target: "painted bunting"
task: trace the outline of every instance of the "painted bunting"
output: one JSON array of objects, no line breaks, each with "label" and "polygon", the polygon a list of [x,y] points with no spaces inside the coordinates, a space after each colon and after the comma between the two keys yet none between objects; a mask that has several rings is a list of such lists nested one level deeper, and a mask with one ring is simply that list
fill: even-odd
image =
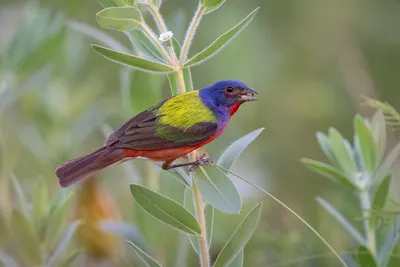
[{"label": "painted bunting", "polygon": [[169,98],[131,118],[117,130],[111,134],[102,147],[87,155],[66,162],[57,168],[56,173],[61,187],[67,187],[91,175],[100,170],[129,158],[143,157],[156,161],[164,162],[161,167],[166,170],[177,167],[202,165],[210,161],[203,157],[195,161],[178,164],[172,164],[177,159],[184,156],[194,150],[203,146],[217,138],[225,129],[231,117],[244,102],[256,100],[257,92],[246,86],[243,82],[234,80],[222,80],[202,89],[181,94]]}]

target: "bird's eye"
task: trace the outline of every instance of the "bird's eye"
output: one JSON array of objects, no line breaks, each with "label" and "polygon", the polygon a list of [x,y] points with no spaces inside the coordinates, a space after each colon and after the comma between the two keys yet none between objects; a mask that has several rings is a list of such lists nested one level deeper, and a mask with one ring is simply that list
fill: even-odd
[{"label": "bird's eye", "polygon": [[234,88],[230,86],[227,86],[225,90],[227,93],[232,93],[234,90]]}]

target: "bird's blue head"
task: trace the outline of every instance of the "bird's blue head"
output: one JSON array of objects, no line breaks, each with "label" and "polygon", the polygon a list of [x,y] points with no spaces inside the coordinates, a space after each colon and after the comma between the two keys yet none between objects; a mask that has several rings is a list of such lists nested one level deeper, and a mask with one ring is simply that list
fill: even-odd
[{"label": "bird's blue head", "polygon": [[204,103],[213,109],[224,110],[228,111],[234,109],[234,113],[240,105],[245,102],[257,100],[255,95],[258,94],[256,91],[250,88],[244,83],[240,81],[234,80],[222,80],[200,90],[199,94]]}]

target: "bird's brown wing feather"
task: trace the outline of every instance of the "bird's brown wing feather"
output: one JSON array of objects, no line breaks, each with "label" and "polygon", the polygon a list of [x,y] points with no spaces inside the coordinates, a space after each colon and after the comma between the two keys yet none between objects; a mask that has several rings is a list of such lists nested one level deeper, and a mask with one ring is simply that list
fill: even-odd
[{"label": "bird's brown wing feather", "polygon": [[213,122],[204,122],[188,128],[186,130],[159,123],[160,115],[156,115],[158,110],[166,100],[157,105],[140,113],[128,121],[117,130],[106,140],[105,145],[109,147],[124,148],[139,150],[157,150],[185,146],[197,145],[206,141],[214,135],[217,128],[217,124]]}]

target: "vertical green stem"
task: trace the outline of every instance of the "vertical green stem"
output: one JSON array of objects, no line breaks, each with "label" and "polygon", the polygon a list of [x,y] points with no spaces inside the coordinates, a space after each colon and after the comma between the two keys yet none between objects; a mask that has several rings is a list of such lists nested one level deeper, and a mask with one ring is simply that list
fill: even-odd
[{"label": "vertical green stem", "polygon": [[201,234],[198,238],[199,238],[201,257],[201,266],[204,267],[209,267],[210,265],[209,250],[208,252],[207,237],[206,224],[204,210],[204,204],[201,197],[201,194],[194,180],[194,175],[192,171],[193,187],[193,189],[197,218],[201,228],[202,233]]},{"label": "vertical green stem", "polygon": [[364,223],[365,233],[367,241],[367,245],[371,253],[371,254],[375,255],[376,253],[376,240],[375,231],[370,223],[369,216],[370,218],[371,201],[369,195],[368,190],[364,189],[360,194],[360,203],[362,211],[362,214],[365,219],[364,218]]},{"label": "vertical green stem", "polygon": [[204,14],[205,9],[200,3],[193,18],[191,22],[187,32],[185,38],[181,52],[181,55],[179,60],[179,64],[182,68],[185,61],[193,38],[196,30],[203,14]]},{"label": "vertical green stem", "polygon": [[[161,32],[167,32],[168,30],[168,29],[161,15],[156,6],[154,6],[153,2],[150,0],[148,0],[148,4],[147,5],[151,14],[152,14],[156,22],[158,27]],[[171,56],[172,56],[176,64],[178,64],[176,56],[173,50],[173,46],[172,39],[168,41],[168,44]]]},{"label": "vertical green stem", "polygon": [[[190,25],[184,41],[179,62],[173,49],[171,40],[170,45],[171,53],[173,64],[169,63],[171,59],[162,45],[156,40],[160,50],[165,58],[168,60],[169,64],[174,67],[177,80],[178,89],[181,94],[186,92],[185,82],[183,72],[183,65],[186,58],[193,38],[197,27],[205,10],[200,4]],[[192,171],[191,176],[193,183],[193,187],[195,206],[197,218],[201,228],[201,233],[198,237],[200,245],[200,251],[201,267],[210,267],[210,260],[207,242],[207,237],[206,224],[204,210],[204,204],[201,197],[201,194],[194,180],[194,174]],[[148,6],[162,32],[166,32],[167,28],[157,8],[153,4],[151,0],[148,0]],[[189,154],[189,161],[196,161],[196,151],[194,151]]]}]

